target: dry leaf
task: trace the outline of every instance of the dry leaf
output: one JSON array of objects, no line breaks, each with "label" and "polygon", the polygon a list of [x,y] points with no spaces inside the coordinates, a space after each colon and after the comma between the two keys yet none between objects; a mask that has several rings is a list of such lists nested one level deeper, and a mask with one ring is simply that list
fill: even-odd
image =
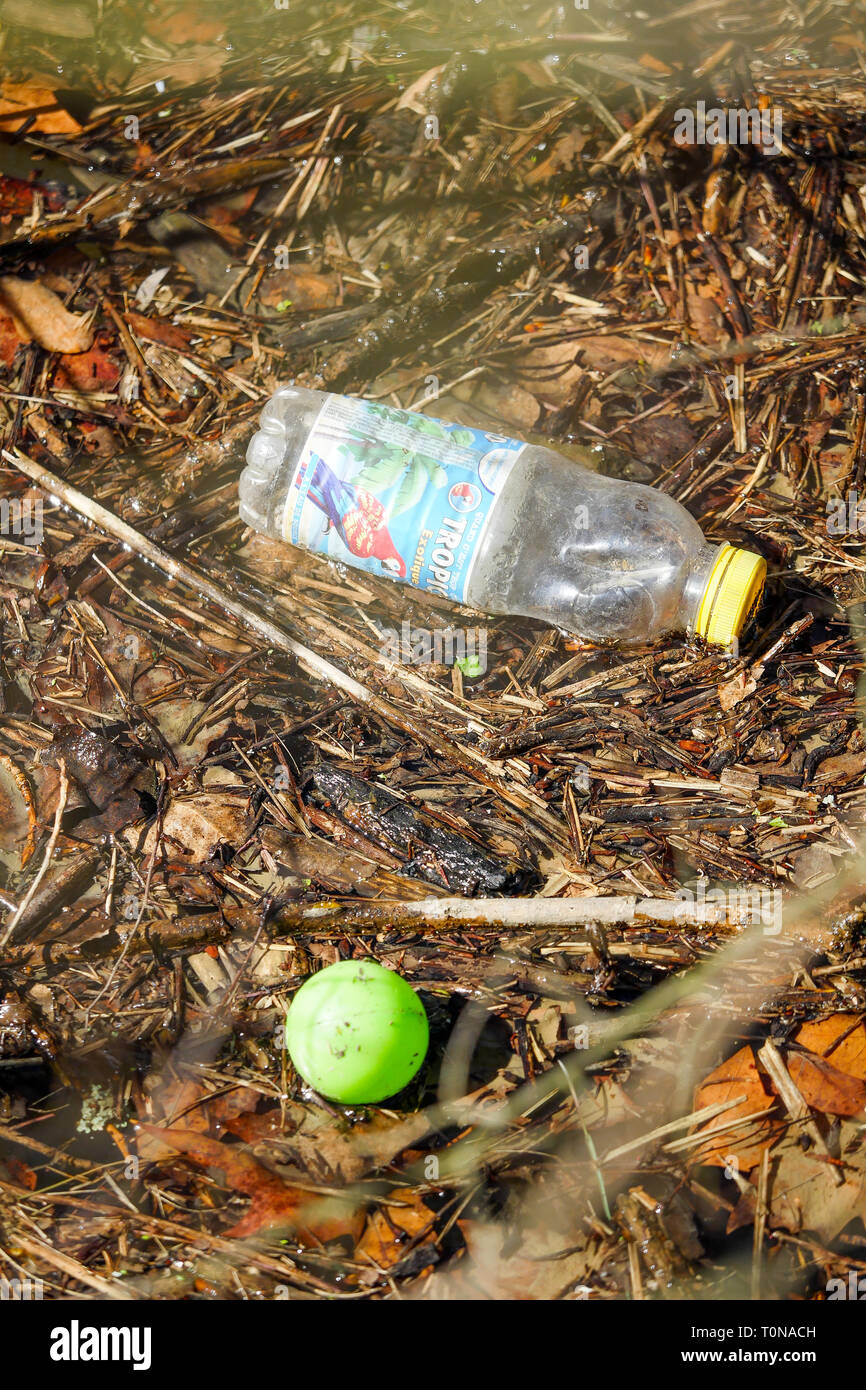
[{"label": "dry leaf", "polygon": [[95,342],[87,352],[62,355],[54,381],[55,390],[73,390],[85,394],[114,391],[120,379],[120,368],[99,343]]},{"label": "dry leaf", "polygon": [[17,83],[5,79],[0,85],[0,131],[7,134],[17,131],[35,110],[36,116],[29,130],[49,134],[75,135],[81,131],[81,125],[58,104],[55,94],[51,89],[31,82]]},{"label": "dry leaf", "polygon": [[138,337],[181,351],[187,351],[191,338],[191,333],[175,325],[166,319],[148,317],[130,310],[126,317],[129,326]]},{"label": "dry leaf", "polygon": [[6,1166],[14,1182],[28,1190],[32,1191],[36,1189],[38,1181],[37,1173],[24,1161],[15,1157],[9,1156],[5,1159]]},{"label": "dry leaf", "polygon": [[[4,176],[0,176],[0,215],[7,218],[30,215],[33,207],[34,195],[38,195],[45,209],[51,212],[57,212],[64,206],[65,198],[57,187],[49,187],[33,181]],[[4,128],[0,125],[0,132]]]},{"label": "dry leaf", "polygon": [[[144,1158],[157,1158],[164,1148],[164,1131],[176,1127],[188,1133],[218,1134],[225,1128],[233,1128],[233,1122],[255,1108],[260,1098],[259,1093],[247,1087],[236,1086],[227,1092],[214,1092],[195,1080],[179,1080],[169,1071],[156,1077],[157,1085],[149,1092],[149,1103],[153,1108],[150,1113],[158,1117],[162,1126],[156,1139],[142,1132],[138,1141],[138,1154]],[[279,1107],[275,1113],[279,1119]]]},{"label": "dry leaf", "polygon": [[721,684],[718,688],[719,703],[723,711],[727,712],[743,699],[754,693],[757,688],[757,681],[745,671],[741,671],[732,679]]},{"label": "dry leaf", "polygon": [[513,370],[528,390],[554,407],[572,403],[575,385],[584,378],[588,370],[598,370],[605,374],[627,366],[643,371],[660,372],[671,366],[670,348],[665,344],[623,334],[599,334],[576,338],[568,338],[556,343],[529,348],[522,357],[515,359]]},{"label": "dry leaf", "polygon": [[[858,1115],[866,1106],[866,1028],[860,1016],[840,1013],[801,1026],[792,1037],[799,1047],[785,1048],[784,1061],[807,1106],[822,1113],[843,1116]],[[768,1075],[758,1066],[752,1047],[744,1047],[719,1066],[699,1085],[694,1098],[695,1109],[744,1095],[744,1101],[714,1117],[694,1132],[707,1135],[707,1146],[695,1152],[696,1162],[726,1167],[731,1158],[736,1159],[742,1172],[752,1168],[760,1159],[765,1149],[780,1138],[785,1128],[774,1115],[752,1119],[747,1130],[739,1128],[713,1137],[713,1132],[735,1118],[754,1116],[773,1102],[776,1092]]]},{"label": "dry leaf", "polygon": [[399,1188],[385,1195],[381,1205],[371,1215],[355,1251],[355,1258],[361,1263],[369,1264],[380,1270],[391,1270],[402,1262],[419,1245],[435,1245],[434,1214],[424,1203],[421,1193],[413,1189]]},{"label": "dry leaf", "polygon": [[789,1074],[808,1105],[821,1113],[844,1116],[855,1116],[866,1107],[866,1082],[844,1072],[825,1059],[810,1052],[786,1049],[784,1058]]},{"label": "dry leaf", "polygon": [[571,345],[577,349],[578,358],[586,368],[609,372],[625,366],[631,366],[653,373],[663,371],[671,365],[670,346],[662,342],[649,341],[636,335],[616,334],[599,334],[574,339]]},{"label": "dry leaf", "polygon": [[[771,1154],[768,1193],[769,1202],[768,1223],[771,1229],[780,1228],[791,1232],[812,1231],[823,1241],[832,1241],[851,1220],[862,1215],[866,1198],[866,1173],[863,1168],[863,1147],[860,1129],[849,1121],[843,1121],[840,1128],[840,1164],[813,1152],[804,1151],[794,1134],[785,1137]],[[751,1191],[744,1192],[726,1224],[729,1233],[754,1220],[756,1190],[754,1185]],[[758,1173],[750,1174],[753,1185],[757,1184]],[[844,1181],[840,1184],[835,1176],[843,1173]]]},{"label": "dry leaf", "polygon": [[[694,1110],[733,1099],[741,1094],[745,1099],[699,1126],[695,1132],[707,1136],[706,1146],[694,1151],[694,1159],[697,1163],[726,1167],[733,1157],[743,1172],[751,1169],[760,1159],[766,1147],[784,1132],[784,1125],[774,1116],[756,1117],[756,1112],[765,1111],[776,1099],[769,1077],[759,1068],[752,1047],[744,1047],[713,1071],[695,1091]],[[744,1124],[715,1136],[713,1132],[737,1119],[742,1119]]]},{"label": "dry leaf", "polygon": [[91,347],[94,336],[92,315],[76,315],[69,312],[56,294],[37,281],[28,281],[12,276],[0,277],[0,308],[11,317],[22,340],[28,342],[34,340],[47,351],[69,354],[84,353]]},{"label": "dry leaf", "polygon": [[149,15],[144,13],[142,17],[145,29],[160,43],[164,43],[167,39],[174,45],[197,43],[207,43],[218,39],[225,33],[226,21],[223,17],[208,18],[201,13],[201,6],[189,5],[173,12],[167,25],[165,15],[157,8]]},{"label": "dry leaf", "polygon": [[249,1237],[266,1230],[290,1228],[299,1244],[314,1245],[347,1236],[357,1240],[363,1224],[363,1215],[355,1199],[319,1196],[286,1183],[276,1174],[262,1165],[240,1145],[222,1143],[195,1131],[175,1129],[162,1130],[155,1125],[143,1124],[139,1128],[155,1139],[162,1141],[166,1153],[174,1151],[184,1154],[200,1167],[217,1169],[224,1173],[227,1188],[250,1197],[251,1205],[244,1217],[224,1234],[227,1238]]},{"label": "dry leaf", "polygon": [[556,141],[550,154],[543,162],[532,167],[524,176],[524,182],[528,187],[532,187],[549,179],[559,172],[572,168],[575,157],[581,153],[588,139],[588,135],[577,126],[564,132]]},{"label": "dry leaf", "polygon": [[285,306],[285,310],[323,310],[337,305],[339,301],[339,278],[335,272],[319,273],[307,267],[300,267],[276,271],[263,280],[258,291],[258,297],[261,303],[270,308]]},{"label": "dry leaf", "polygon": [[[173,855],[178,852],[188,855],[192,863],[204,863],[223,842],[237,848],[246,837],[252,824],[246,792],[201,792],[187,798],[173,800],[167,808],[161,827],[161,838],[168,843],[169,853]],[[149,830],[143,848],[144,854],[150,854],[157,845],[157,828],[154,824]]]},{"label": "dry leaf", "polygon": [[427,104],[419,100],[437,82],[444,70],[444,64],[429,69],[408,86],[397,101],[395,110],[410,109],[419,114],[426,114],[429,108]]},{"label": "dry leaf", "polygon": [[524,1230],[519,1241],[513,1240],[504,1226],[462,1218],[457,1224],[466,1241],[468,1256],[458,1267],[435,1272],[424,1284],[424,1298],[526,1301],[547,1301],[560,1298],[586,1277],[593,1266],[584,1238],[578,1231],[559,1233],[539,1227]]},{"label": "dry leaf", "polygon": [[821,1019],[805,1023],[798,1028],[794,1036],[796,1042],[813,1053],[827,1060],[837,1069],[866,1082],[866,1025],[861,1015],[849,1013],[835,1013]]},{"label": "dry leaf", "polygon": [[424,1111],[394,1118],[382,1112],[371,1111],[365,1119],[352,1125],[317,1108],[284,1101],[281,1107],[259,1114],[241,1114],[224,1119],[226,1128],[250,1144],[262,1143],[269,1146],[259,1151],[264,1156],[271,1156],[283,1163],[296,1166],[316,1180],[335,1186],[355,1181],[392,1163],[402,1152],[423,1140],[431,1132],[431,1123]]},{"label": "dry leaf", "polygon": [[[541,407],[537,398],[517,383],[506,378],[487,381],[475,379],[455,386],[452,394],[460,400],[494,420],[498,420],[524,433],[534,428],[541,413]],[[478,427],[490,428],[489,424],[485,422]]]},{"label": "dry leaf", "polygon": [[686,285],[686,298],[688,319],[696,337],[707,346],[718,346],[726,337],[724,319],[722,314],[714,300],[705,296],[689,281]]}]

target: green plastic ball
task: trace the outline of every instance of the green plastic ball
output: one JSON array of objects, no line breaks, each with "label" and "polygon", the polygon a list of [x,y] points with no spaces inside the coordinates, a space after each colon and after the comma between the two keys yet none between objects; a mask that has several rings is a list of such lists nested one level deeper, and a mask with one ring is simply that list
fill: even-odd
[{"label": "green plastic ball", "polygon": [[425,1009],[410,986],[399,975],[371,961],[343,961],[326,968],[309,978],[295,995],[286,1020],[286,1045],[297,1072],[323,1097],[345,1104],[375,1103],[396,1094],[415,1076],[425,1057],[430,1038]]}]

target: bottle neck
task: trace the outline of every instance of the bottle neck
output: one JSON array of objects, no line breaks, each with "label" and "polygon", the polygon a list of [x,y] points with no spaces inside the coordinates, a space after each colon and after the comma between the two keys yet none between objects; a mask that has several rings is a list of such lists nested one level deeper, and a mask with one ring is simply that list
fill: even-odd
[{"label": "bottle neck", "polygon": [[698,613],[713,569],[722,547],[716,545],[706,544],[696,557],[683,591],[683,614],[689,634],[694,632]]}]

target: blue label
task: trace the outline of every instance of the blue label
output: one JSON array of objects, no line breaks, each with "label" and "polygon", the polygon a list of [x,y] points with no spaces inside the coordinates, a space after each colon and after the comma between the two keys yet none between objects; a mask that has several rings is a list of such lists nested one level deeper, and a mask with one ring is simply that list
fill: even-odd
[{"label": "blue label", "polygon": [[303,450],[288,494],[283,525],[284,539],[347,565],[404,582],[459,602],[465,601],[472,570],[495,503],[524,443],[513,439],[372,402],[334,395],[327,398]]}]

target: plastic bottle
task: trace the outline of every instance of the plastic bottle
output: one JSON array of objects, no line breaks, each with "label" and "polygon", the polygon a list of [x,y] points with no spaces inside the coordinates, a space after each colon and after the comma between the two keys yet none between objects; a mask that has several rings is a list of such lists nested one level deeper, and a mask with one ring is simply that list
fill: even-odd
[{"label": "plastic bottle", "polygon": [[546,448],[377,403],[290,386],[279,389],[263,408],[240,481],[240,515],[253,528],[355,567],[402,581],[492,614],[524,615],[595,642],[648,643],[666,632],[685,631],[728,646],[745,626],[761,598],[766,569],[764,559],[743,549],[707,544],[697,522],[673,498],[648,486],[605,477]]}]

